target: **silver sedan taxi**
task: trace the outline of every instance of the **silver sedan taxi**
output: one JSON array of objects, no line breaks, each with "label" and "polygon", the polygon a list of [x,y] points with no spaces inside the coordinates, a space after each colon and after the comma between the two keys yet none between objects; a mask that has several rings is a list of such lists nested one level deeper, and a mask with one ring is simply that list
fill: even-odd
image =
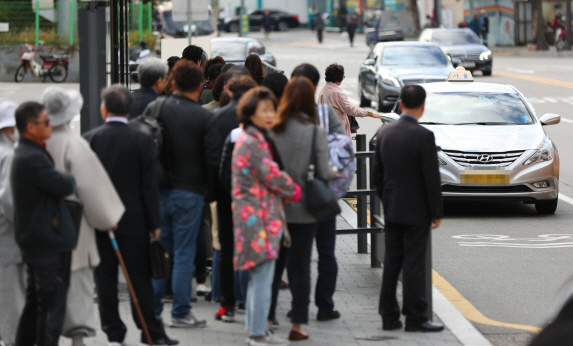
[{"label": "silver sedan taxi", "polygon": [[[560,123],[560,115],[548,114],[538,117],[530,102],[515,87],[508,85],[474,82],[470,72],[458,67],[445,82],[422,84],[427,93],[425,111],[419,123],[434,133],[439,150],[438,158],[441,175],[443,196],[445,200],[483,200],[516,201],[534,205],[539,214],[553,214],[557,208],[559,185],[559,155],[556,147],[542,126]],[[401,112],[396,105],[394,113]]]}]

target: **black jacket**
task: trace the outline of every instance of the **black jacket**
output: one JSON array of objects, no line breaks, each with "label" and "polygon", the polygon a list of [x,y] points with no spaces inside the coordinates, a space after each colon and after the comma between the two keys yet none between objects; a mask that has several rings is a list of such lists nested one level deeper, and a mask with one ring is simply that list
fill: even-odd
[{"label": "black jacket", "polygon": [[441,181],[438,164],[437,149],[433,133],[420,125],[413,119],[403,115],[398,121],[382,127],[377,133],[376,152],[374,159],[374,179],[377,191],[383,202],[385,220],[389,222],[407,225],[415,225],[426,226],[430,225],[432,219],[441,219],[443,214],[441,187]]},{"label": "black jacket", "polygon": [[24,256],[32,257],[37,256],[54,255],[73,250],[77,242],[77,233],[73,227],[70,216],[62,202],[63,198],[73,193],[75,189],[75,179],[69,174],[57,171],[50,156],[42,146],[28,139],[21,138],[14,154],[10,176],[10,180],[14,205],[14,216],[15,238]]},{"label": "black jacket", "polygon": [[132,109],[129,115],[129,119],[132,119],[142,114],[149,103],[153,102],[159,96],[153,88],[149,87],[142,87],[132,92],[132,101],[133,99]]},{"label": "black jacket", "polygon": [[152,137],[121,122],[109,122],[87,132],[83,135],[99,158],[106,170],[126,209],[124,214],[118,225],[116,233],[119,236],[149,237],[149,232],[159,227],[159,208],[158,183],[156,175],[156,149]]},{"label": "black jacket", "polygon": [[[226,138],[234,128],[239,127],[239,124],[236,109],[238,102],[235,98],[230,103],[220,109],[215,113],[213,121],[209,129],[209,137],[212,144],[215,155],[211,157],[208,162],[210,172],[214,172],[209,177],[210,181],[209,184],[217,194],[218,187],[221,188],[219,192],[226,192],[218,178],[218,174],[223,150]],[[211,195],[208,201],[211,201],[215,196]]]},{"label": "black jacket", "polygon": [[209,128],[214,116],[194,101],[180,94],[173,94],[164,103],[158,120],[163,124],[164,141],[161,155],[163,166],[167,175],[166,182],[166,188],[183,190],[203,195],[208,191],[208,183],[207,176],[211,173],[206,161],[216,159],[216,152],[215,143],[208,135]]}]

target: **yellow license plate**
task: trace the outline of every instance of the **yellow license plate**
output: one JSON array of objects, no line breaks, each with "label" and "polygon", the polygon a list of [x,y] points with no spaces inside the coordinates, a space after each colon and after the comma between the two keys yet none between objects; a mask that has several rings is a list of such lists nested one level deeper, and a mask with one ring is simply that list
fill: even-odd
[{"label": "yellow license plate", "polygon": [[509,171],[497,170],[465,170],[460,173],[460,182],[463,184],[509,184]]}]

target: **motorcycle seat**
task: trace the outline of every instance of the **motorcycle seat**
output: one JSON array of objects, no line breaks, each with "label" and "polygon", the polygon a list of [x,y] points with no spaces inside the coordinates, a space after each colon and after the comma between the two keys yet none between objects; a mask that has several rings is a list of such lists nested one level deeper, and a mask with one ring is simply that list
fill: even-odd
[{"label": "motorcycle seat", "polygon": [[50,54],[46,54],[48,55],[40,55],[40,57],[44,60],[50,60],[54,59],[54,55]]}]

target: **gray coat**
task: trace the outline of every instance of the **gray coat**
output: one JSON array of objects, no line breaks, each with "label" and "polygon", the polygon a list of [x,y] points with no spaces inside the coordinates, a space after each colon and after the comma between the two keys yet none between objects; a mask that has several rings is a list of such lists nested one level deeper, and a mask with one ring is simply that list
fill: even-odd
[{"label": "gray coat", "polygon": [[10,184],[10,174],[11,164],[14,153],[14,148],[12,143],[4,133],[0,131],[0,266],[5,266],[17,264],[22,262],[21,254],[18,246],[15,241],[13,217],[14,209]]},{"label": "gray coat", "polygon": [[[285,204],[285,210],[287,223],[302,224],[314,223],[318,221],[307,209],[305,205],[306,198],[305,191],[305,183],[307,178],[308,168],[310,160],[314,126],[319,126],[309,123],[304,124],[292,116],[287,123],[285,132],[279,133],[269,132],[279,154],[285,170],[302,189],[302,196],[300,201],[296,203],[291,202]],[[332,170],[329,164],[328,147],[325,130],[319,128],[317,134],[315,146],[316,160],[316,176],[326,181],[328,181],[335,178],[335,174]]]},{"label": "gray coat", "polygon": [[67,124],[53,129],[52,137],[46,142],[48,151],[52,157],[57,170],[70,173],[75,179],[77,187],[77,197],[84,203],[84,208],[77,247],[72,254],[71,270],[75,271],[85,268],[94,268],[99,264],[100,260],[95,241],[95,229],[106,230],[118,224],[125,210],[124,206],[105,169],[87,141],[72,132]]}]

